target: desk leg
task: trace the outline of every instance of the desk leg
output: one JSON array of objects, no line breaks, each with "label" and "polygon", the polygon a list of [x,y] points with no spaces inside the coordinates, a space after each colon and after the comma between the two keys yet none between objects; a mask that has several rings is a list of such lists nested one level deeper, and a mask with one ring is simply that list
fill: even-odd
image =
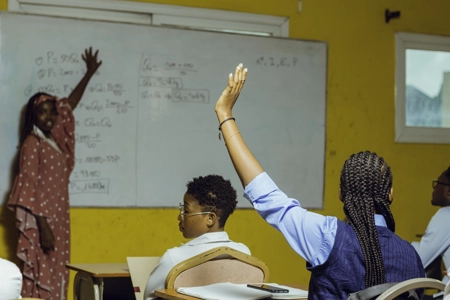
[{"label": "desk leg", "polygon": [[103,289],[104,287],[103,278],[92,277],[88,274],[84,272],[80,271],[75,275],[74,286],[74,300],[103,300]]}]

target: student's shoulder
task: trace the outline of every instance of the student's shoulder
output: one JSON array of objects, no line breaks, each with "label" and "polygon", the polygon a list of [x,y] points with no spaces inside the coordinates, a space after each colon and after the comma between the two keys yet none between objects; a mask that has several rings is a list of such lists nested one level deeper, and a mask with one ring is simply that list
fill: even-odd
[{"label": "student's shoulder", "polygon": [[14,263],[8,260],[1,258],[0,259],[0,264],[1,268],[0,269],[6,274],[20,274],[20,271],[17,265]]},{"label": "student's shoulder", "polygon": [[[251,250],[245,244],[237,242],[232,242],[231,241],[232,245],[230,245],[230,249],[231,248],[238,251],[242,252],[246,254],[251,255]],[[225,246],[227,246],[226,244]]]},{"label": "student's shoulder", "polygon": [[25,151],[27,150],[36,148],[40,146],[41,142],[40,138],[34,134],[29,134],[25,139],[22,144],[21,146],[21,150]]},{"label": "student's shoulder", "polygon": [[450,206],[444,206],[446,207],[442,207],[435,213],[437,214],[441,214],[450,215]]},{"label": "student's shoulder", "polygon": [[23,144],[32,143],[38,143],[40,142],[40,138],[36,135],[32,133],[28,135],[25,139],[23,143]]}]

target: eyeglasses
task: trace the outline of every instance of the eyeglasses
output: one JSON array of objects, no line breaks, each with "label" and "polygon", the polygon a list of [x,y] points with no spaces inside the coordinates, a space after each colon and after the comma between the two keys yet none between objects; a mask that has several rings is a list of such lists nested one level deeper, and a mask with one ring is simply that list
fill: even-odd
[{"label": "eyeglasses", "polygon": [[449,183],[445,183],[437,180],[433,180],[432,183],[433,190],[438,184],[439,184],[447,186],[450,186],[450,185]]},{"label": "eyeglasses", "polygon": [[186,216],[187,217],[196,215],[200,215],[209,214],[213,212],[203,212],[189,213],[185,213],[184,210],[184,205],[180,203],[179,206],[179,208],[181,219],[183,222]]}]

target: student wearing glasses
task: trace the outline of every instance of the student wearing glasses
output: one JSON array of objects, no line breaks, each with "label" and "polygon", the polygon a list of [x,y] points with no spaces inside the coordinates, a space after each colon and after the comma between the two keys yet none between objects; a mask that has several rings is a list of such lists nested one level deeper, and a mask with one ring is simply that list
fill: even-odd
[{"label": "student wearing glasses", "polygon": [[424,235],[419,242],[413,242],[412,244],[418,253],[426,270],[428,271],[428,267],[438,258],[438,271],[443,278],[443,282],[445,283],[449,281],[448,275],[443,277],[440,271],[440,256],[445,264],[446,271],[450,268],[450,167],[441,174],[437,180],[433,180],[433,190],[431,204],[440,208],[431,219],[428,225]]},{"label": "student wearing glasses", "polygon": [[224,230],[225,224],[230,214],[235,210],[237,202],[237,195],[235,190],[229,181],[218,175],[203,176],[198,177],[187,183],[187,190],[183,198],[183,204],[180,204],[180,212],[178,216],[179,226],[179,230],[183,233],[183,237],[192,240],[187,243],[175,248],[168,249],[150,275],[144,294],[144,299],[153,299],[157,297],[153,294],[154,290],[165,288],[165,280],[170,270],[177,264],[196,255],[214,248],[224,246],[229,247],[247,254],[251,254],[249,248],[243,244],[231,241]]}]

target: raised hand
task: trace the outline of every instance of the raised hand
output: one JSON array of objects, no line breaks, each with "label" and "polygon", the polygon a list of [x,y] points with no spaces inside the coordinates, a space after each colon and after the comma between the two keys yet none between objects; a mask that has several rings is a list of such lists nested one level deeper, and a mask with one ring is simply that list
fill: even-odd
[{"label": "raised hand", "polygon": [[73,110],[75,109],[81,99],[84,92],[87,86],[87,85],[91,78],[95,73],[102,63],[102,60],[98,61],[97,54],[98,56],[98,49],[93,55],[92,51],[92,47],[89,47],[89,49],[85,49],[85,51],[82,57],[86,64],[87,70],[83,77],[71,93],[68,98],[69,104]]},{"label": "raised hand", "polygon": [[243,64],[239,64],[236,68],[234,75],[230,73],[228,80],[228,84],[216,103],[215,110],[219,124],[219,130],[222,134],[228,151],[234,167],[242,183],[243,187],[247,186],[256,176],[264,171],[262,167],[250,151],[245,142],[237,126],[237,121],[232,116],[232,110],[244,85],[247,75],[247,69],[243,68]]},{"label": "raised hand", "polygon": [[228,118],[232,116],[232,109],[234,105],[237,100],[246,80],[248,70],[243,68],[243,64],[241,62],[236,68],[234,77],[232,73],[229,74],[227,87],[225,89],[222,93],[217,102],[215,108],[216,113],[220,121],[224,118]]},{"label": "raised hand", "polygon": [[87,50],[86,48],[84,54],[82,54],[82,59],[85,61],[87,69],[87,73],[94,74],[99,67],[102,63],[102,60],[98,61],[97,54],[98,56],[98,51],[97,49],[93,55],[92,51],[92,47],[89,47]]}]

